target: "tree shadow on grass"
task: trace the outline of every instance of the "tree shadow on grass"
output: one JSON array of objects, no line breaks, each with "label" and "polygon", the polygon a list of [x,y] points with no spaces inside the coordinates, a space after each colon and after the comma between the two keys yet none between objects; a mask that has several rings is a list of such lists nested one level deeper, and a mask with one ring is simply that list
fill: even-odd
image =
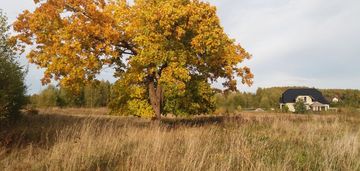
[{"label": "tree shadow on grass", "polygon": [[57,137],[62,131],[70,129],[79,129],[83,126],[87,124],[93,124],[94,127],[103,127],[111,123],[114,128],[118,128],[128,126],[145,127],[149,126],[149,122],[148,122],[134,118],[101,117],[83,116],[76,116],[53,114],[46,114],[42,115],[33,115],[35,116],[23,115],[19,120],[12,122],[8,122],[0,121],[0,146],[7,148],[21,148],[31,144],[35,146],[43,147],[52,146],[55,141]]},{"label": "tree shadow on grass", "polygon": [[198,117],[180,118],[165,118],[161,119],[161,125],[170,128],[176,128],[180,126],[199,127],[207,125],[216,125],[221,124],[224,122],[225,118],[224,116],[208,116],[204,117]]},{"label": "tree shadow on grass", "polygon": [[58,136],[64,131],[69,130],[80,129],[73,132],[80,131],[81,128],[90,125],[94,128],[103,129],[110,125],[109,129],[136,128],[152,129],[153,128],[160,127],[166,129],[175,129],[181,126],[190,127],[199,127],[207,125],[222,124],[225,118],[219,116],[209,117],[177,118],[172,119],[168,118],[164,118],[159,122],[133,117],[122,117],[100,116],[77,116],[71,115],[49,114],[42,114],[40,115],[23,115],[18,121],[9,123],[0,122],[0,147],[4,147],[10,149],[22,148],[31,145],[35,147],[47,148],[51,147],[55,143]]},{"label": "tree shadow on grass", "polygon": [[[81,128],[91,126],[91,129],[116,129],[129,128],[152,129],[160,127],[162,129],[169,130],[187,127],[201,127],[211,125],[222,126],[227,125],[253,123],[270,124],[276,121],[285,120],[295,123],[308,122],[315,119],[307,116],[280,115],[282,116],[265,116],[261,117],[255,116],[197,116],[185,118],[164,118],[160,121],[154,121],[133,117],[122,117],[100,116],[91,116],[50,114],[32,115],[25,115],[15,122],[9,123],[0,122],[0,147],[10,148],[21,148],[30,145],[37,146],[43,148],[49,148],[56,142],[56,138],[64,131],[71,130],[75,133],[80,132]],[[321,119],[321,122],[333,122],[337,119],[331,118]],[[101,135],[101,130],[97,132]]]}]

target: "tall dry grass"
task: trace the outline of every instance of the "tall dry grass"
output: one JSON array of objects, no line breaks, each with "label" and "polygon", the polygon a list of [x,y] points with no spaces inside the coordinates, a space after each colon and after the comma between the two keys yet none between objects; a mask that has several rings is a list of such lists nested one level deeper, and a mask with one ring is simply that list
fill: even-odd
[{"label": "tall dry grass", "polygon": [[225,119],[207,120],[212,123],[202,122],[190,123],[195,120],[169,120],[159,124],[135,118],[99,117],[86,116],[82,117],[54,115],[42,115],[23,118],[23,120],[9,128],[2,126],[0,132],[1,141],[0,150],[0,170],[360,170],[360,121],[355,118],[345,118],[337,116],[303,116],[274,114],[270,115],[258,115],[248,114]]}]

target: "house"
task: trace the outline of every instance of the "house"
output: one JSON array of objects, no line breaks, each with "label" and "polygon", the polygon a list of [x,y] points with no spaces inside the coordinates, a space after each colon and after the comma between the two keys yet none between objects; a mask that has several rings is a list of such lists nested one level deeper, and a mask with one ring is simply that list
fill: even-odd
[{"label": "house", "polygon": [[295,103],[299,101],[303,101],[307,109],[307,110],[318,111],[328,111],[330,107],[330,103],[325,99],[321,92],[316,89],[312,88],[299,88],[295,89],[289,89],[285,91],[282,95],[280,99],[280,109],[282,109],[286,106],[287,106],[290,112],[295,112]]}]

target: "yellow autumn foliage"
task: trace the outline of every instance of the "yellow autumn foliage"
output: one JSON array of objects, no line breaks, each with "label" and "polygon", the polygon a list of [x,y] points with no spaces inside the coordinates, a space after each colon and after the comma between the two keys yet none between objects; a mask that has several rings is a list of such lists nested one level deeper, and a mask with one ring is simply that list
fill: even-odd
[{"label": "yellow autumn foliage", "polygon": [[[232,90],[236,90],[238,76],[246,84],[251,85],[253,76],[249,68],[239,66],[243,61],[250,58],[250,54],[226,34],[216,13],[216,8],[208,3],[198,0],[137,0],[133,3],[129,3],[125,0],[35,0],[38,6],[34,12],[24,11],[14,24],[14,30],[19,33],[13,38],[17,43],[20,49],[27,45],[34,45],[31,51],[27,56],[30,62],[46,70],[42,80],[45,85],[53,79],[59,81],[61,85],[76,90],[91,80],[96,79],[96,75],[100,73],[104,66],[116,66],[115,76],[120,80],[115,84],[128,91],[115,91],[119,98],[114,98],[118,107],[123,108],[125,107],[134,113],[149,116],[149,105],[157,116],[166,111],[167,102],[174,104],[169,106],[175,107],[180,103],[174,102],[185,97],[190,92],[199,93],[198,98],[190,99],[183,107],[194,108],[207,108],[206,105],[201,105],[201,89],[207,90],[206,98],[210,97],[211,91],[209,80],[214,81],[220,78],[225,78],[224,86]],[[199,86],[205,84],[206,88]],[[197,84],[191,84],[194,80]]]}]

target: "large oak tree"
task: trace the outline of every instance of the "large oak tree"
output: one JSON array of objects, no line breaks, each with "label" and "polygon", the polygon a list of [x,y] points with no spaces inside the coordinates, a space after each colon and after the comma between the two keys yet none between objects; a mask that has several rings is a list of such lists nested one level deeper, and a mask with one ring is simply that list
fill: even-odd
[{"label": "large oak tree", "polygon": [[164,110],[174,107],[203,108],[202,104],[206,104],[210,89],[210,83],[220,78],[225,78],[224,86],[236,91],[236,77],[242,78],[242,83],[251,85],[253,76],[249,68],[240,66],[243,60],[251,58],[249,54],[238,44],[227,36],[220,24],[215,8],[208,3],[197,0],[137,0],[133,3],[129,3],[124,0],[35,0],[37,7],[34,12],[25,11],[14,24],[14,28],[19,34],[14,37],[20,47],[26,44],[34,47],[28,55],[29,60],[46,70],[42,80],[44,84],[48,83],[53,79],[58,80],[62,86],[70,87],[75,90],[95,78],[101,71],[107,65],[116,67],[117,87],[115,100],[117,108],[129,110],[140,115],[161,117]]}]

